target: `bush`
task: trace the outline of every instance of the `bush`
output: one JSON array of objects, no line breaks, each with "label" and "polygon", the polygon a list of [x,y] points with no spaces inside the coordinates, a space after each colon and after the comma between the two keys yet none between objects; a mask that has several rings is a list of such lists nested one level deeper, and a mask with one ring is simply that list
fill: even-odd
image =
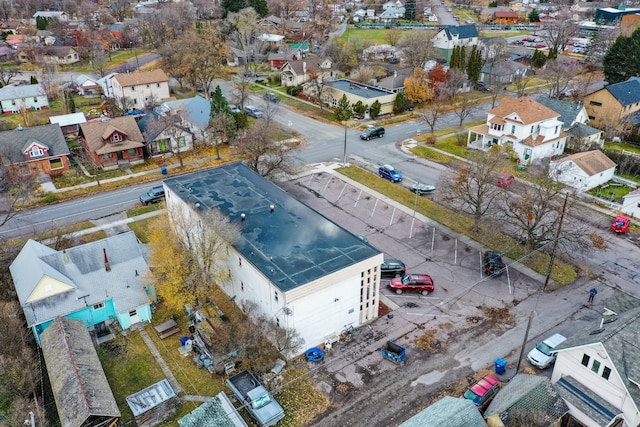
[{"label": "bush", "polygon": [[48,204],[48,203],[52,203],[58,201],[58,194],[48,192],[43,194],[40,197],[42,202]]},{"label": "bush", "polygon": [[300,85],[297,86],[289,87],[286,88],[286,93],[292,96],[295,96],[302,91],[302,86]]},{"label": "bush", "polygon": [[436,137],[432,135],[426,138],[424,142],[425,142],[426,145],[435,145],[436,141]]}]

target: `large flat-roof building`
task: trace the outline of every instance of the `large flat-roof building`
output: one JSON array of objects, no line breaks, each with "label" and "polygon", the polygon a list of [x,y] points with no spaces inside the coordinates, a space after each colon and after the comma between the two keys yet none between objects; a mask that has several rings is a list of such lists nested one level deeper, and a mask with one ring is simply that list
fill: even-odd
[{"label": "large flat-roof building", "polygon": [[275,321],[282,327],[295,329],[305,341],[305,348],[322,343],[328,337],[340,332],[347,325],[359,326],[378,317],[380,276],[379,269],[384,257],[378,250],[296,199],[283,190],[240,163],[236,163],[169,179],[164,181],[167,206],[171,220],[189,217],[193,226],[191,236],[197,236],[200,213],[210,209],[218,209],[240,228],[241,237],[233,245],[224,266],[229,272],[229,280],[218,285],[240,306],[246,302],[255,303],[261,314]]}]

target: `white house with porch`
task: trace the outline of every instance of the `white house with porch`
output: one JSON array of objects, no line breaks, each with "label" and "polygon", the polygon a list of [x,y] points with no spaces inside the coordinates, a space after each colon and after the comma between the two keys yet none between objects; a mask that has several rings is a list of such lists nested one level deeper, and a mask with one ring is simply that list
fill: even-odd
[{"label": "white house with porch", "polygon": [[494,144],[504,145],[508,144],[512,145],[514,151],[518,156],[521,164],[528,165],[539,163],[546,159],[553,159],[564,152],[567,135],[562,130],[562,123],[559,119],[560,114],[548,108],[527,96],[519,98],[506,98],[496,107],[488,111],[486,123],[468,129],[468,136],[467,145],[469,149],[478,149],[486,151]]}]

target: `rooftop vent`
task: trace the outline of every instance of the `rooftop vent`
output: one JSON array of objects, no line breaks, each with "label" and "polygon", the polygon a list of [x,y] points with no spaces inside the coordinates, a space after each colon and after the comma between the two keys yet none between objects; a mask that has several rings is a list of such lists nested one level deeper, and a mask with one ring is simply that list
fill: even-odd
[{"label": "rooftop vent", "polygon": [[241,215],[241,220],[243,223],[246,219],[246,216],[243,212]]}]

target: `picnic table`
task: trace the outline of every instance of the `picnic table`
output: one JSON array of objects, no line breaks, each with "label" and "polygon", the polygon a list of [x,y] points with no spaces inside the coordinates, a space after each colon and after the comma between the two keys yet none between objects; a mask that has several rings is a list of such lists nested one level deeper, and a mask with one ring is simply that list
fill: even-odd
[{"label": "picnic table", "polygon": [[154,328],[159,335],[162,340],[177,333],[181,331],[174,319],[171,319],[167,321],[154,327]]}]

